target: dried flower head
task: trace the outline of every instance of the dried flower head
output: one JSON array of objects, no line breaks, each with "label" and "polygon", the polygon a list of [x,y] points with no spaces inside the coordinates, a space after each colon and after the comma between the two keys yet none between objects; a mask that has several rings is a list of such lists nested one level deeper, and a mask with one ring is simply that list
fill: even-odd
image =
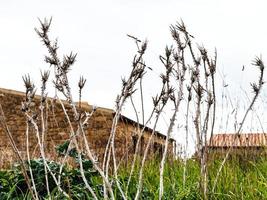
[{"label": "dried flower head", "polygon": [[[36,27],[35,30],[37,33],[41,38],[45,36],[46,36],[47,32],[48,33],[52,20],[52,16],[49,20],[46,18],[45,17],[43,21],[39,20],[41,19],[39,17],[38,19],[41,25],[40,30],[42,31],[39,31]],[[48,40],[47,42],[49,42]]]},{"label": "dried flower head", "polygon": [[41,78],[43,83],[46,83],[49,77],[50,73],[49,71],[45,70],[43,73],[41,70]]},{"label": "dried flower head", "polygon": [[147,48],[147,45],[148,41],[146,40],[142,43],[141,48],[141,52],[139,52],[143,54]]},{"label": "dried flower head", "polygon": [[35,87],[35,86],[31,80],[30,76],[29,75],[28,73],[26,76],[25,74],[22,78],[24,83],[24,85],[26,89],[26,93],[28,94],[28,92],[33,92],[33,91]]},{"label": "dried flower head", "polygon": [[251,86],[254,93],[257,94],[259,92],[259,88],[257,84],[255,83],[250,83]]},{"label": "dried flower head", "polygon": [[256,57],[252,63],[254,65],[259,67],[262,72],[264,69],[264,64],[261,58],[257,57]]},{"label": "dried flower head", "polygon": [[165,48],[165,52],[166,58],[169,58],[172,52],[172,47],[170,47],[166,46]]},{"label": "dried flower head", "polygon": [[77,54],[73,54],[73,52],[71,52],[69,56],[65,55],[63,59],[63,62],[61,68],[63,71],[64,72],[68,72],[70,70],[70,66],[74,64],[75,63]]},{"label": "dried flower head", "polygon": [[78,86],[81,91],[84,86],[86,82],[86,79],[82,76],[81,75],[78,83]]}]

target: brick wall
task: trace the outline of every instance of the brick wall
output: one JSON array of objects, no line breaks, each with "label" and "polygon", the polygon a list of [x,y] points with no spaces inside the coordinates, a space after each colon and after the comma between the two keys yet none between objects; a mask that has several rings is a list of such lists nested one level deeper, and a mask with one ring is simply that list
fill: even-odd
[{"label": "brick wall", "polygon": [[[26,129],[26,119],[21,109],[21,102],[23,102],[25,97],[24,93],[11,90],[0,89],[0,104],[2,105],[7,123],[17,146],[24,159],[26,158],[26,137],[25,133]],[[60,104],[51,98],[48,98],[46,110],[47,116],[47,130],[45,134],[45,149],[47,157],[51,159],[57,159],[55,148],[58,145],[69,139],[70,129],[66,118]],[[113,110],[102,108],[97,108],[89,122],[88,128],[86,131],[87,137],[90,147],[101,163],[110,133],[113,117]],[[115,141],[117,159],[121,159],[127,163],[131,156],[134,150],[134,139],[136,131],[137,123],[123,116],[122,116],[118,124]],[[3,128],[0,125],[0,168],[7,167],[16,161],[16,157],[13,151],[8,138]],[[166,137],[157,132],[150,147],[151,148],[150,152],[151,156],[156,151],[161,152]],[[36,138],[36,134],[32,127],[29,129],[30,153],[32,157],[40,157]],[[144,148],[144,146],[147,142],[152,130],[147,127],[142,140],[141,153]],[[40,113],[39,108],[40,96],[35,96],[34,107],[37,113]],[[81,103],[81,111],[92,111],[92,107],[86,103]],[[74,121],[71,107],[65,102],[63,102],[72,121]],[[174,141],[172,139],[169,151],[172,155],[174,146]]]}]

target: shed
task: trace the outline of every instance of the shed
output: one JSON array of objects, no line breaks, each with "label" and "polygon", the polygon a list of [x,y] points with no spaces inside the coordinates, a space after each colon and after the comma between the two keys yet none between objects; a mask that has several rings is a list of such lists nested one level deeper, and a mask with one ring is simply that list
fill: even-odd
[{"label": "shed", "polygon": [[240,134],[232,133],[226,133],[222,134],[214,134],[210,139],[208,143],[208,149],[210,154],[223,155],[227,152],[230,147],[232,150],[231,155],[235,154],[236,155],[243,156],[246,158],[256,158],[262,156],[266,156],[267,134],[265,133],[244,133]]}]

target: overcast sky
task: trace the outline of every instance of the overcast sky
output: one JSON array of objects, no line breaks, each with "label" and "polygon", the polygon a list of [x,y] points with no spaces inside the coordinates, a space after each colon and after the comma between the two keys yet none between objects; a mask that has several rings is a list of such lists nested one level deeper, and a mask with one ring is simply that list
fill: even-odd
[{"label": "overcast sky", "polygon": [[[182,18],[189,30],[195,37],[197,42],[206,46],[211,53],[217,47],[218,53],[218,73],[225,74],[225,80],[229,85],[229,90],[236,88],[245,81],[255,78],[255,70],[250,69],[251,60],[257,55],[262,55],[263,60],[267,61],[267,22],[266,1],[255,0],[251,1],[239,0],[142,0],[84,1],[50,0],[42,1],[32,0],[26,1],[10,0],[0,2],[0,58],[1,62],[0,87],[20,90],[24,90],[21,76],[29,72],[36,83],[40,82],[39,75],[41,69],[48,69],[48,65],[43,62],[46,51],[33,29],[39,26],[38,18],[53,17],[51,36],[59,39],[60,54],[72,52],[78,52],[77,61],[71,72],[71,77],[74,93],[77,89],[76,84],[81,74],[87,78],[87,83],[84,94],[84,100],[102,107],[113,108],[116,95],[120,90],[121,83],[120,78],[128,73],[131,68],[131,61],[135,52],[135,45],[125,34],[132,34],[141,39],[148,39],[149,43],[145,61],[153,70],[148,77],[145,93],[150,99],[157,84],[157,79],[162,67],[157,57],[163,52],[165,45],[172,43],[169,31],[169,26]],[[241,69],[244,64],[247,73],[242,74]]]}]

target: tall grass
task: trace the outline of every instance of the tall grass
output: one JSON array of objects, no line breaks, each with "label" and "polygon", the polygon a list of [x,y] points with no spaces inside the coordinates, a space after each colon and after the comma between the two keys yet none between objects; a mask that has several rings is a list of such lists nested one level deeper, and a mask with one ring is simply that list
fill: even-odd
[{"label": "tall grass", "polygon": [[[217,170],[221,163],[222,159],[217,159],[209,163],[209,183],[208,185],[210,193],[208,193],[208,199],[266,199],[267,195],[267,186],[266,182],[267,176],[267,159],[262,159],[254,162],[246,160],[231,159],[225,164],[219,178],[214,192],[212,192],[213,182],[216,177]],[[200,167],[199,162],[194,159],[189,159],[187,163],[187,171],[188,175],[185,187],[183,187],[183,162],[178,160],[166,163],[164,174],[164,192],[163,199],[202,199],[203,197],[199,191]],[[144,180],[142,199],[159,199],[159,176],[158,172],[159,160],[153,160],[147,163],[144,170],[145,175]],[[129,199],[133,198],[136,191],[136,185],[135,183],[137,178],[138,170],[136,170],[133,177],[133,182],[129,188]],[[128,175],[128,169],[126,168],[120,172],[120,178],[123,185],[127,181]]]},{"label": "tall grass", "polygon": [[[266,199],[267,195],[266,185],[267,173],[267,159],[262,159],[255,162],[247,161],[240,161],[233,159],[224,165],[214,192],[208,193],[208,199]],[[188,175],[185,187],[183,187],[183,162],[178,160],[171,162],[166,162],[164,173],[164,190],[163,199],[203,199],[199,191],[198,187],[200,176],[199,171],[200,169],[199,162],[193,159],[189,159],[187,163],[187,171]],[[15,169],[10,171],[0,171],[0,199],[21,199],[30,198],[26,183],[22,174],[19,170]],[[140,199],[159,199],[159,181],[160,177],[158,171],[160,160],[157,159],[147,162],[144,168],[143,188]],[[91,199],[92,197],[90,193],[84,189],[81,178],[78,174],[77,169],[71,169],[65,168],[64,185],[67,180],[73,185],[69,188],[63,186],[70,196],[71,199]],[[138,180],[138,169],[135,169],[133,174],[131,183],[128,189],[128,199],[133,199],[136,193]],[[208,187],[212,189],[212,183],[216,176],[217,169],[222,160],[218,159],[209,164],[209,183]],[[95,176],[96,174],[89,179],[92,187],[96,192],[96,194],[101,200],[101,185],[102,181],[100,176]],[[126,188],[129,175],[128,171],[130,166],[121,169],[118,173],[118,179],[121,184],[122,190]],[[51,187],[52,195],[52,199],[61,199],[63,197],[56,188],[55,184]],[[44,184],[42,187],[44,192],[40,192],[41,182],[37,179],[40,197],[44,199],[48,198]],[[121,193],[114,183],[113,186],[115,199],[121,199]],[[33,172],[35,176],[39,173],[36,168]],[[76,181],[72,178],[76,177]],[[45,177],[42,178],[43,182]]]}]

